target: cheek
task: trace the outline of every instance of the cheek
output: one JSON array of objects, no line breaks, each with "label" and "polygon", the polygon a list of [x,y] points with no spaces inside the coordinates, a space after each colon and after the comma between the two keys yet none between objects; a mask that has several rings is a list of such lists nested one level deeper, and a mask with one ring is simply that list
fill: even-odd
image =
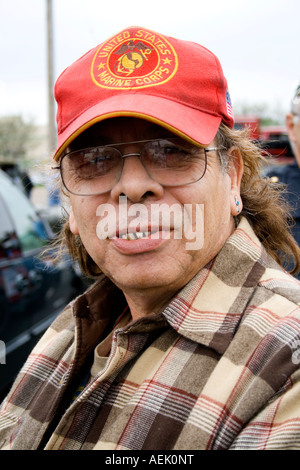
[{"label": "cheek", "polygon": [[[71,201],[71,206],[69,218],[69,222],[72,233],[81,237],[82,241],[86,238],[91,236],[93,232],[93,227],[97,226],[96,225],[96,213],[98,204],[91,200],[87,200],[87,198],[78,198],[75,200]],[[96,229],[94,231],[96,234]]]},{"label": "cheek", "polygon": [[79,235],[79,232],[77,224],[74,213],[73,208],[72,206],[70,210],[69,220],[69,224],[71,232],[75,235]]},{"label": "cheek", "polygon": [[207,194],[204,202],[205,226],[208,232],[222,230],[222,227],[229,225],[231,225],[232,199],[230,185],[230,181],[229,176],[221,179],[215,184]]},{"label": "cheek", "polygon": [[95,263],[99,266],[101,265],[106,251],[106,245],[105,240],[101,240],[97,235],[97,225],[99,217],[96,216],[98,204],[95,204],[91,201],[82,200],[84,201],[77,201],[73,204],[69,219],[71,232],[79,236],[86,250]]}]

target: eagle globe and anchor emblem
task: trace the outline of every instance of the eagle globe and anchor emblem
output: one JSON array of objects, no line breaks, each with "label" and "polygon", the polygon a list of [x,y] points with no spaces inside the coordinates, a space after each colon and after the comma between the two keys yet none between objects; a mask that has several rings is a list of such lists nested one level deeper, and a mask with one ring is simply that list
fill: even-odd
[{"label": "eagle globe and anchor emblem", "polygon": [[150,55],[154,49],[148,45],[145,45],[142,41],[138,41],[135,45],[132,39],[127,44],[123,44],[114,54],[118,55],[122,55],[115,64],[114,69],[116,73],[123,73],[129,76],[135,70],[143,66],[145,60],[148,60],[146,55]]},{"label": "eagle globe and anchor emblem", "polygon": [[[93,58],[91,70],[91,77],[96,85],[102,88],[119,89],[126,89],[141,88],[163,84],[171,79],[177,70],[178,64],[178,60],[176,52],[168,40],[162,36],[148,31],[138,31],[135,36],[125,37],[120,42],[120,36],[115,37],[100,46]],[[125,30],[124,35],[128,33]]]}]

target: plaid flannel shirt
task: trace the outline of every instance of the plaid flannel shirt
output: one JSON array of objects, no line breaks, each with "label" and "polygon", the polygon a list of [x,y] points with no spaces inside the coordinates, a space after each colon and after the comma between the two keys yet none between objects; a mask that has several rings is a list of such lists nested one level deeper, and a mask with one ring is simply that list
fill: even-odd
[{"label": "plaid flannel shirt", "polygon": [[[48,330],[35,348],[19,374],[11,391],[1,407],[0,430],[1,449],[79,449],[120,450],[283,449],[300,449],[300,287],[298,281],[283,271],[265,251],[246,220],[242,219],[241,223],[214,260],[194,277],[160,314],[142,318],[125,326],[117,325],[112,334],[111,352],[107,356],[111,318],[118,317],[126,305],[122,293],[106,278],[99,280],[82,296],[69,305]],[[91,357],[91,379],[73,403],[70,398],[78,384],[75,379],[87,368],[87,357]]]}]

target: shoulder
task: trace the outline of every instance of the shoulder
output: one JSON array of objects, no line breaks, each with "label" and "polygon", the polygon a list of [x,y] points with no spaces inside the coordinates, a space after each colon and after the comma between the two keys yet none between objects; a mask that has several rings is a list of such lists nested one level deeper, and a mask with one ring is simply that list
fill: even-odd
[{"label": "shoulder", "polygon": [[272,299],[275,303],[281,300],[281,308],[284,303],[290,307],[287,310],[287,314],[291,314],[290,313],[289,309],[293,310],[300,308],[300,282],[293,276],[284,270],[279,266],[277,270],[271,267],[266,269],[262,277],[259,282],[258,286],[264,289],[268,297]]},{"label": "shoulder", "polygon": [[291,309],[294,310],[300,307],[300,281],[277,262],[272,255],[266,252],[265,264],[265,268],[257,284],[257,288],[262,290],[268,298],[272,298],[276,302],[281,298],[283,302],[285,298],[289,304]]},{"label": "shoulder", "polygon": [[290,323],[297,326],[296,334],[300,335],[300,281],[282,268],[270,254],[265,253],[264,262],[264,267],[251,295],[245,313],[245,320],[247,317],[247,324],[256,330],[258,324],[261,324],[262,331],[269,333],[275,328],[276,330],[282,326],[284,333],[285,327],[285,323]]},{"label": "shoulder", "polygon": [[299,339],[300,335],[300,281],[281,268],[276,262],[271,260],[271,263],[267,266],[258,283],[249,304],[250,308],[247,311],[248,320],[246,321],[256,330],[257,328],[268,335],[280,337],[283,344],[288,344],[291,337]]}]

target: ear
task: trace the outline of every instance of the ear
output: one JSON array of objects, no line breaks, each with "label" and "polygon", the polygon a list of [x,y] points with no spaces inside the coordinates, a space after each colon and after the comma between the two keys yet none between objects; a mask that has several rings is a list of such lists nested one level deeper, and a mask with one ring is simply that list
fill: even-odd
[{"label": "ear", "polygon": [[227,152],[230,156],[230,164],[228,172],[231,184],[230,197],[231,215],[234,216],[238,215],[242,210],[243,205],[242,200],[240,194],[240,190],[243,173],[244,167],[243,163],[243,159],[240,151],[236,146],[230,148]]},{"label": "ear", "polygon": [[79,231],[78,228],[74,214],[72,207],[70,208],[69,221],[69,225],[71,232],[75,235],[79,235]]},{"label": "ear", "polygon": [[291,142],[295,142],[296,140],[295,132],[294,117],[292,114],[287,114],[286,119],[286,126],[289,138]]}]

